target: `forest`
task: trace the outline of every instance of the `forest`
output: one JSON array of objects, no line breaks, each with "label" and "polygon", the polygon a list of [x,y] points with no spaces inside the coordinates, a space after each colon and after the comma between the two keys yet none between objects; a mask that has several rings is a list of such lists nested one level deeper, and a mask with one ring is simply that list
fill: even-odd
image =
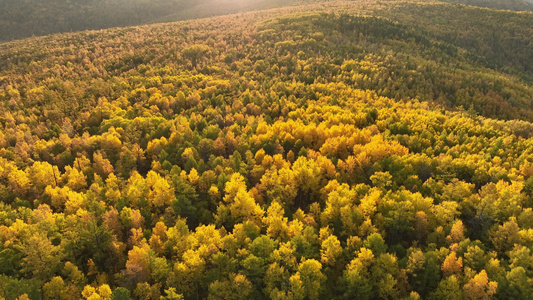
[{"label": "forest", "polygon": [[[95,30],[114,27],[139,25],[162,22],[167,22],[220,15],[292,5],[299,5],[320,2],[325,2],[329,0],[1,0],[0,5],[0,42],[55,33],[78,31],[90,29]],[[520,8],[525,8],[512,3],[508,6]]]},{"label": "forest", "polygon": [[509,0],[505,1],[499,0],[442,0],[445,2],[462,4],[488,8],[504,10],[523,11],[533,11],[533,0]]},{"label": "forest", "polygon": [[[269,9],[292,5],[294,6],[333,2],[329,0],[1,0],[0,5],[0,42],[5,42],[13,40],[35,36],[42,36],[55,33],[70,32],[84,30],[95,30],[115,27],[139,25],[164,22],[170,22],[238,13],[242,12]],[[470,0],[442,0],[447,2],[506,10],[523,11],[533,11],[533,0]]]},{"label": "forest", "polygon": [[533,13],[491,9],[431,1],[367,1],[317,3],[178,22],[49,35],[0,44],[0,299],[311,299],[533,299]]}]

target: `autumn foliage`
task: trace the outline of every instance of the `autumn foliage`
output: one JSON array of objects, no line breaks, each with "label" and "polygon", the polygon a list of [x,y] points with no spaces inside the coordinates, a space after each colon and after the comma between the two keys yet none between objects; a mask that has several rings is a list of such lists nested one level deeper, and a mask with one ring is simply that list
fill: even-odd
[{"label": "autumn foliage", "polygon": [[[318,13],[302,13],[306,8],[292,8],[178,23],[59,35],[0,45],[0,295],[6,299],[472,299],[529,299],[533,291],[533,163],[531,57],[520,61],[498,57],[493,65],[479,60],[494,54],[484,42],[448,36],[445,27],[400,23],[412,17],[404,8],[413,6],[421,16],[448,9],[531,24],[532,15],[431,3],[350,4],[335,3]],[[531,49],[502,46],[501,51],[527,56]],[[348,14],[330,13],[341,6]],[[362,16],[364,11],[381,17]]]}]

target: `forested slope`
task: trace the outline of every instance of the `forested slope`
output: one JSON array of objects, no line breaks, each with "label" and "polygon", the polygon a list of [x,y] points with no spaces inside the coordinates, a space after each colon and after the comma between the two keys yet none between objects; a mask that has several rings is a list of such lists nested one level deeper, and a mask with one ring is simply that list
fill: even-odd
[{"label": "forested slope", "polygon": [[169,10],[174,11],[187,5],[182,1],[166,0],[145,1],[141,0],[77,0],[73,1],[55,0],[29,0],[25,1],[13,0],[2,0],[0,4],[0,41],[4,41],[61,32],[77,31],[88,29],[97,29],[147,23],[154,19],[168,14]]},{"label": "forested slope", "polygon": [[[76,0],[72,1],[58,0],[1,0],[0,5],[0,42],[55,33],[102,29],[114,27],[138,25],[162,22],[168,22],[206,17],[295,5],[312,5],[316,3],[326,3],[330,0],[149,0]],[[500,9],[523,11],[533,11],[533,5],[522,0],[449,0],[448,2]]]},{"label": "forested slope", "polygon": [[444,2],[456,3],[475,6],[484,7],[495,9],[505,10],[522,11],[533,11],[533,7],[532,0],[444,0]]},{"label": "forested slope", "polygon": [[[359,1],[309,5],[174,23],[64,34],[0,44],[0,296],[10,299],[238,299],[530,299],[533,291],[533,124],[530,47],[532,15],[437,3]],[[484,36],[487,31],[516,44],[499,44]],[[481,34],[463,34],[465,23]],[[500,20],[506,26],[490,27],[490,20]]]},{"label": "forested slope", "polygon": [[92,29],[100,29],[124,26],[139,25],[164,21],[174,21],[234,13],[246,11],[286,6],[306,3],[323,2],[321,0],[176,0],[43,0],[1,0],[0,5],[0,42],[35,36],[40,36],[55,33],[68,32]]},{"label": "forested slope", "polygon": [[523,12],[517,13],[509,11],[500,11],[452,5],[424,5],[420,3],[416,4],[412,3],[408,4],[403,3],[399,5],[388,5],[386,9],[375,13],[385,17],[416,28],[437,39],[468,51],[466,55],[474,64],[484,66],[524,78],[529,85],[532,81],[533,65],[531,57],[533,57],[533,23],[532,19],[533,13],[529,12]]}]

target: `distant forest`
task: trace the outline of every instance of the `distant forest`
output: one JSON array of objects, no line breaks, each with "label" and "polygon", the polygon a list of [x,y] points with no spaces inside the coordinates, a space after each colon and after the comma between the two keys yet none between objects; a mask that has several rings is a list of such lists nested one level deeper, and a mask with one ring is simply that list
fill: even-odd
[{"label": "distant forest", "polygon": [[273,8],[287,5],[320,2],[316,0],[289,0],[285,1],[277,0],[1,0],[0,5],[0,42],[29,37],[45,35],[54,33],[127,26],[154,23],[162,21],[173,21],[233,13],[252,10]]},{"label": "distant forest", "polygon": [[533,11],[533,0],[444,0],[442,1],[453,3],[458,3],[475,6],[491,8],[496,9],[502,9],[518,11]]},{"label": "distant forest", "polygon": [[[116,27],[129,26],[163,22],[168,22],[221,15],[293,5],[301,5],[330,1],[326,0],[1,0],[0,5],[0,42],[6,42],[11,40],[56,33],[86,30],[95,30]],[[519,11],[533,11],[533,5],[522,0],[443,0],[449,2],[499,9],[505,9]]]}]

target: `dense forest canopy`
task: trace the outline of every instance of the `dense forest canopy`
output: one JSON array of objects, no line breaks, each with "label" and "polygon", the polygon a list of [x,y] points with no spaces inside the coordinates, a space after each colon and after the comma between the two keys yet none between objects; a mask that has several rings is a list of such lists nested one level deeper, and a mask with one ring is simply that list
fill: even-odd
[{"label": "dense forest canopy", "polygon": [[345,1],[289,7],[173,23],[59,34],[0,44],[0,299],[23,299],[531,299],[533,289],[533,14],[426,1]]}]

